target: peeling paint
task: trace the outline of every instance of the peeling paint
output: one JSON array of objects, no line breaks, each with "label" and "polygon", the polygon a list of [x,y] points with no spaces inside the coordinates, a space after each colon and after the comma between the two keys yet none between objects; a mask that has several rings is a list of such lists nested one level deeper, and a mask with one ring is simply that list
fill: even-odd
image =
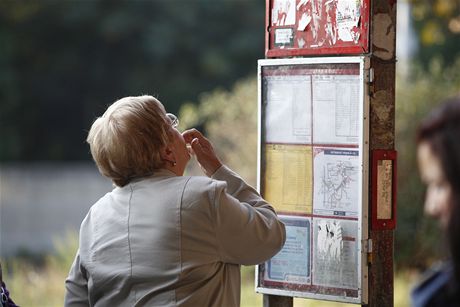
[{"label": "peeling paint", "polygon": [[298,39],[298,44],[299,48],[303,48],[303,47],[306,43],[304,39],[303,38],[299,38],[301,39]]},{"label": "peeling paint", "polygon": [[[337,6],[335,15],[336,19],[334,24],[337,28],[339,39],[345,42],[353,41],[356,42],[359,40],[359,22],[361,17],[360,12],[361,2],[353,0],[341,0],[337,2]],[[330,23],[328,20],[327,27]],[[333,1],[329,1],[326,3],[330,3]]]},{"label": "peeling paint", "polygon": [[377,116],[379,121],[384,122],[386,122],[390,120],[390,116],[392,115],[393,106],[393,102],[392,97],[387,91],[383,90],[382,90],[375,93],[374,93],[373,97],[373,101],[372,105],[373,109],[373,113]]},{"label": "peeling paint", "polygon": [[394,42],[395,38],[395,26],[391,17],[389,14],[380,13],[375,15],[373,20],[374,24],[373,42],[374,48],[374,55],[381,59],[388,60],[392,59],[394,56],[395,46]]},{"label": "peeling paint", "polygon": [[294,25],[296,21],[295,8],[295,0],[275,0],[273,7],[272,14],[272,24],[275,25],[281,26]]}]

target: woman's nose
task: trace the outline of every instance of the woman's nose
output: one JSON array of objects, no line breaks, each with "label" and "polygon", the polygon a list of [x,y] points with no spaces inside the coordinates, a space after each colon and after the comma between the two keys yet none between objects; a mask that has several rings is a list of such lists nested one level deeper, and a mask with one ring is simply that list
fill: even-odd
[{"label": "woman's nose", "polygon": [[428,197],[427,198],[425,201],[424,210],[426,215],[437,218],[439,214],[439,209],[437,205],[433,200]]},{"label": "woman's nose", "polygon": [[440,197],[439,190],[433,187],[429,187],[427,191],[425,203],[425,207],[424,209],[426,214],[435,218],[439,218],[442,213],[443,207],[442,199],[440,199]]}]

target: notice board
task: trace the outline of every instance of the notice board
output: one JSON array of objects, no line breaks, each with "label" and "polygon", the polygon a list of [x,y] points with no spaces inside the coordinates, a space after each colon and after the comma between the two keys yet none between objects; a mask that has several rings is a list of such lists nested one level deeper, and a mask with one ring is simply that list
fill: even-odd
[{"label": "notice board", "polygon": [[368,177],[368,116],[369,102],[366,85],[368,81],[368,57],[360,57],[275,59],[259,60],[258,67],[259,107],[258,188],[265,199],[271,203],[286,226],[287,238],[283,249],[271,259],[257,267],[256,278],[256,291],[264,294],[281,295],[329,300],[361,304],[367,301]]},{"label": "notice board", "polygon": [[369,52],[369,15],[370,7],[369,0],[266,0],[266,57],[280,57],[306,55],[337,54],[363,54]]}]

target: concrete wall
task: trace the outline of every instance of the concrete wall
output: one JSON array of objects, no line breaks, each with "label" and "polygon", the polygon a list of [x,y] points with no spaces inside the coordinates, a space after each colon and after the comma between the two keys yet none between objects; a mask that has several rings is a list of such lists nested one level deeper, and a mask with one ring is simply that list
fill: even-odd
[{"label": "concrete wall", "polygon": [[76,163],[36,163],[28,164],[24,163],[6,164],[0,164],[0,257],[6,257],[11,256],[21,250],[33,253],[40,253],[53,251],[53,240],[65,236],[68,231],[78,232],[79,226],[91,205],[103,195],[112,189],[112,185],[110,181],[99,174],[94,164],[90,162]]}]

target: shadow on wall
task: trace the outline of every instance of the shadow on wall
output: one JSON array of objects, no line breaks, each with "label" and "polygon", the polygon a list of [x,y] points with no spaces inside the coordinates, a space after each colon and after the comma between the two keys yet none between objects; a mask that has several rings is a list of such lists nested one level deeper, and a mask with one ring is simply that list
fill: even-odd
[{"label": "shadow on wall", "polygon": [[6,257],[13,256],[20,251],[35,254],[48,253],[53,250],[53,240],[64,236],[68,231],[77,232],[81,222],[92,205],[101,197],[112,189],[112,183],[100,175],[95,165],[91,162],[79,162],[75,163],[17,163],[0,165],[0,257]]}]

